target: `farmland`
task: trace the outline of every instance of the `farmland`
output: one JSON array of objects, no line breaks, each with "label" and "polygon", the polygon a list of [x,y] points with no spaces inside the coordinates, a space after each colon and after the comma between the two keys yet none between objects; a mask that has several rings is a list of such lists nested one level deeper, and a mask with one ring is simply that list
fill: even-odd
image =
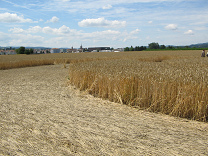
[{"label": "farmland", "polygon": [[87,92],[97,97],[124,104],[141,109],[146,109],[153,112],[159,112],[170,115],[180,117],[201,121],[208,121],[208,88],[207,84],[208,76],[208,58],[200,58],[201,51],[195,51],[154,51],[111,53],[91,53],[67,54],[28,55],[0,56],[0,69],[18,68],[19,67],[55,64],[65,64],[70,63],[69,70],[69,77],[70,83],[78,88]]},{"label": "farmland", "polygon": [[202,121],[208,121],[208,88],[207,84],[208,76],[208,58],[200,58],[200,51],[164,51],[162,52],[136,52],[120,53],[116,55],[106,54],[106,58],[102,56],[103,59],[90,61],[84,60],[86,61],[72,63],[70,67],[70,79],[71,83],[82,90],[86,90],[91,94],[102,98],[139,108],[140,109],[146,109],[153,112],[159,112],[170,115]]},{"label": "farmland", "polygon": [[61,53],[57,54],[51,54],[33,55],[23,55],[25,54],[19,55],[0,55],[0,70],[8,69],[25,67],[36,66],[47,65],[62,64],[66,64],[72,62],[77,62],[85,60],[95,60],[104,59],[110,57],[117,57],[117,55],[113,54],[107,55],[103,53],[95,54],[97,53],[69,53],[71,54],[64,53]]},{"label": "farmland", "polygon": [[174,117],[158,113],[154,113],[120,104],[94,97],[71,86],[67,86],[68,70],[69,64],[64,69],[62,64],[61,65],[45,66],[4,70],[0,70],[0,85],[0,119],[1,123],[0,130],[0,155],[46,155],[50,156],[65,155],[84,155],[88,156],[97,155],[115,156],[126,155],[156,155],[160,156],[185,155],[194,155],[207,156],[208,152],[207,146],[208,134],[208,124],[206,123]]}]

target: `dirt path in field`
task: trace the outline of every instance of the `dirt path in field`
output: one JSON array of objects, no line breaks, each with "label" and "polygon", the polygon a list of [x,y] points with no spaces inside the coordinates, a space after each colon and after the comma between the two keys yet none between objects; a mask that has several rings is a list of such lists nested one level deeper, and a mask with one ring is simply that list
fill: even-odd
[{"label": "dirt path in field", "polygon": [[208,124],[204,123],[171,117],[164,115],[147,112],[128,107],[124,105],[113,103],[80,93],[72,87],[66,87],[68,70],[60,65],[53,66],[33,67],[0,71],[0,155],[15,155],[19,156],[26,155],[30,156],[35,155],[45,156],[72,155],[87,155],[91,156],[96,155],[106,155],[118,156],[125,155],[129,156],[138,155],[185,155],[189,156],[204,155],[208,156]]}]

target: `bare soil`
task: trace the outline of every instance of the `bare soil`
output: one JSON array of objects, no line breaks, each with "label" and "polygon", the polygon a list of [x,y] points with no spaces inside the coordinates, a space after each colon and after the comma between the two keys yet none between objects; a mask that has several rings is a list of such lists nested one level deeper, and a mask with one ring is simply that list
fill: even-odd
[{"label": "bare soil", "polygon": [[130,156],[139,155],[157,155],[162,156],[175,155],[194,156],[198,155],[203,156],[208,155],[208,123],[204,123],[190,120],[172,117],[165,115],[153,113],[100,99],[80,92],[71,86],[67,86],[68,74],[68,70],[61,65],[56,65],[52,66],[45,66],[6,70],[0,70],[0,155],[16,155],[20,156],[29,155],[51,156],[66,155],[87,155],[91,156],[98,155],[107,155],[117,156],[126,155]]}]

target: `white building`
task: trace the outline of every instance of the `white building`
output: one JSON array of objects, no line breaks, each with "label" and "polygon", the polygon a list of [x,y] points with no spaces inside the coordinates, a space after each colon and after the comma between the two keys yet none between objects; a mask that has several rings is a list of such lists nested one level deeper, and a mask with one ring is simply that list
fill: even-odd
[{"label": "white building", "polygon": [[60,53],[66,53],[67,51],[67,49],[60,49]]},{"label": "white building", "polygon": [[13,55],[17,54],[15,50],[7,50],[6,53],[7,51],[7,55]]},{"label": "white building", "polygon": [[0,55],[5,55],[5,52],[2,50],[0,50]]},{"label": "white building", "polygon": [[60,53],[60,49],[58,48],[53,48],[49,51],[52,53]]},{"label": "white building", "polygon": [[13,55],[17,54],[15,50],[1,50],[0,53],[0,55]]}]

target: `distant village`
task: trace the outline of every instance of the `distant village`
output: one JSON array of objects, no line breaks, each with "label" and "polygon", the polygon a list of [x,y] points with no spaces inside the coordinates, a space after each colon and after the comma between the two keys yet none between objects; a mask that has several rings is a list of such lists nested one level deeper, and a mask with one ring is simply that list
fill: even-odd
[{"label": "distant village", "polygon": [[[45,48],[37,48],[39,49],[33,48],[35,49],[31,48],[33,49],[33,54],[40,54],[57,53],[76,53],[93,52],[120,52],[124,51],[124,48],[119,48],[115,49],[108,47],[95,47],[83,48],[81,44],[80,48],[75,48],[71,47],[70,49],[64,48],[53,48],[49,49]],[[11,48],[12,47],[8,48],[4,48],[0,49],[0,55],[13,55],[17,54],[15,48]]]}]

